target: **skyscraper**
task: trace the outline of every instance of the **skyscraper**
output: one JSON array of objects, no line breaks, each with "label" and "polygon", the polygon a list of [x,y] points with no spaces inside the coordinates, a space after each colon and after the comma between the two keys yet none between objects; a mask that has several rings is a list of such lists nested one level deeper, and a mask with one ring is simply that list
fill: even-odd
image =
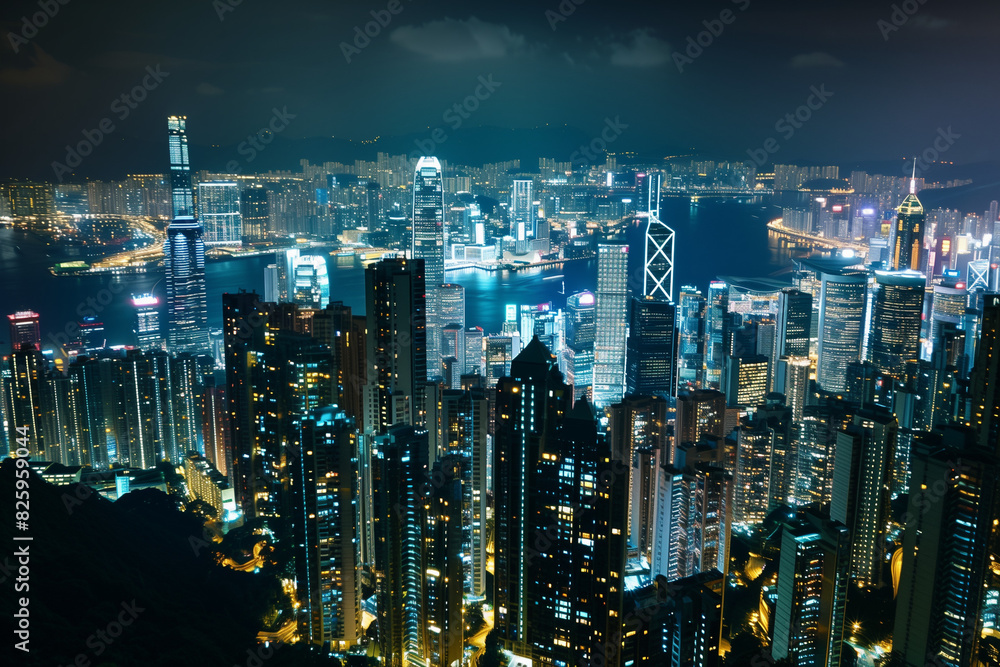
[{"label": "skyscraper", "polygon": [[12,352],[21,350],[24,344],[30,344],[36,349],[41,350],[41,334],[39,321],[40,317],[38,313],[31,311],[19,311],[7,316],[9,321],[10,329],[10,343]]},{"label": "skyscraper", "polygon": [[343,651],[357,642],[363,633],[361,622],[361,596],[356,432],[352,421],[334,406],[312,410],[302,422],[302,446],[293,467],[296,511],[293,515],[296,543],[297,588],[307,620],[304,640],[322,646],[328,642],[331,650]]},{"label": "skyscraper", "polygon": [[709,286],[707,297],[706,312],[705,351],[705,389],[721,389],[726,351],[726,346],[729,299],[729,285],[722,281],[712,281]]},{"label": "skyscraper", "polygon": [[511,188],[511,207],[510,211],[511,225],[511,236],[517,241],[524,241],[530,236],[535,237],[535,214],[533,181],[529,179],[514,179]]},{"label": "skyscraper", "polygon": [[240,196],[240,207],[243,237],[244,242],[250,243],[267,240],[269,231],[269,218],[270,212],[268,192],[261,184],[252,184],[243,189]]},{"label": "skyscraper", "polygon": [[693,389],[702,388],[704,384],[706,299],[701,291],[691,286],[684,286],[680,289],[678,320],[678,390],[682,387]]},{"label": "skyscraper", "polygon": [[893,268],[897,270],[913,269],[919,272],[923,268],[921,264],[922,257],[925,217],[924,207],[916,196],[916,178],[911,179],[910,192],[897,209],[897,218],[893,254]]},{"label": "skyscraper", "polygon": [[232,181],[206,181],[198,183],[198,203],[199,217],[204,227],[204,240],[207,245],[241,245],[243,235],[243,227],[239,185]]},{"label": "skyscraper", "polygon": [[850,534],[844,525],[808,511],[799,514],[782,528],[778,570],[778,586],[771,654],[774,659],[790,658],[792,665],[834,667],[841,665],[847,596]]},{"label": "skyscraper", "polygon": [[920,667],[927,664],[978,665],[986,593],[995,567],[996,522],[1000,512],[1000,476],[995,451],[977,446],[975,432],[954,426],[939,434],[923,434],[916,440],[913,457],[908,511],[904,516],[905,524],[893,640],[894,663],[910,667]]},{"label": "skyscraper", "polygon": [[302,308],[315,309],[325,308],[330,301],[330,281],[325,257],[321,255],[299,255],[292,260],[292,272],[290,278],[289,300]]},{"label": "skyscraper", "polygon": [[672,303],[662,298],[645,297],[631,299],[629,330],[626,347],[626,395],[674,395],[676,388],[676,352],[677,348],[676,325],[676,308]]},{"label": "skyscraper", "polygon": [[772,362],[783,356],[809,357],[810,334],[812,311],[812,295],[795,289],[783,289],[778,296],[778,304],[776,340],[776,353]]},{"label": "skyscraper", "polygon": [[133,295],[132,304],[136,311],[136,324],[134,330],[137,346],[141,349],[150,349],[162,346],[159,315],[159,300],[151,293]]},{"label": "skyscraper", "polygon": [[2,360],[7,367],[4,371],[5,398],[4,412],[7,442],[11,451],[17,448],[18,438],[27,438],[27,448],[32,458],[45,460],[47,455],[46,444],[42,427],[42,393],[46,363],[41,353],[31,343],[24,343],[21,348]]},{"label": "skyscraper", "polygon": [[598,271],[596,305],[596,333],[594,349],[594,371],[593,386],[594,406],[601,408],[620,401],[624,394],[625,366],[625,350],[628,307],[628,246],[621,243],[603,242],[598,244]]},{"label": "skyscraper", "polygon": [[975,367],[970,377],[970,384],[972,396],[972,415],[971,424],[978,432],[980,445],[987,450],[1000,453],[1000,295],[990,294],[985,297],[980,339],[976,355]]},{"label": "skyscraper", "polygon": [[866,293],[866,278],[864,272],[846,271],[822,273],[821,282],[817,382],[823,390],[840,393],[845,389],[847,364],[859,360],[861,353]]},{"label": "skyscraper", "polygon": [[172,219],[195,216],[194,198],[191,179],[186,128],[186,116],[168,116],[168,143],[170,159],[170,179],[173,210]]},{"label": "skyscraper", "polygon": [[[643,295],[660,298],[673,302],[674,260],[674,253],[675,235],[674,230],[661,221],[657,214],[649,211],[645,234],[644,253],[644,270]],[[657,212],[659,207],[657,195]]]},{"label": "skyscraper", "polygon": [[919,360],[920,336],[926,280],[923,275],[915,272],[888,272],[876,271],[875,276],[876,285],[872,303],[872,318],[867,349],[868,359],[881,373],[902,379],[907,362]]},{"label": "skyscraper", "polygon": [[168,349],[174,353],[186,352],[203,353],[209,350],[205,274],[205,248],[202,236],[202,227],[193,217],[177,217],[168,226],[164,249],[166,273],[165,280],[167,299],[167,332]]},{"label": "skyscraper", "polygon": [[394,424],[418,425],[422,423],[422,403],[423,387],[427,380],[427,329],[425,305],[424,261],[389,257],[366,269],[367,363],[367,381],[365,430],[371,433],[381,433]]},{"label": "skyscraper", "polygon": [[413,224],[411,256],[415,260],[423,260],[424,283],[426,290],[426,323],[429,334],[426,339],[426,379],[433,379],[441,375],[439,304],[439,288],[444,282],[444,201],[441,164],[436,157],[421,157],[415,166],[413,189]]}]

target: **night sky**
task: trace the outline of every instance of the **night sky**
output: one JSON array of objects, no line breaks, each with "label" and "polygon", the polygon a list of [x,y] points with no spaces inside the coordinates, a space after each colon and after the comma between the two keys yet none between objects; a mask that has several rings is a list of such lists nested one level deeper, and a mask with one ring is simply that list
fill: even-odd
[{"label": "night sky", "polygon": [[[247,135],[267,125],[277,108],[295,116],[281,134],[283,142],[335,138],[329,159],[365,158],[376,150],[408,152],[437,126],[456,137],[472,128],[531,128],[566,125],[576,141],[598,136],[612,118],[626,125],[609,148],[657,156],[692,150],[711,157],[742,159],[772,136],[781,145],[773,160],[839,163],[899,159],[931,147],[941,129],[958,136],[941,158],[966,163],[994,159],[1000,139],[995,129],[1000,96],[999,4],[906,1],[896,14],[890,2],[787,3],[742,0],[690,3],[552,0],[545,2],[325,2],[302,0],[131,1],[41,0],[59,8],[26,44],[23,18],[41,11],[38,2],[5,2],[0,13],[4,38],[0,68],[4,153],[1,176],[52,177],[51,163],[107,116],[116,127],[76,173],[96,176],[112,162],[119,175],[165,162],[165,115],[186,113],[192,146],[220,147],[222,161]],[[791,136],[774,124],[806,102],[813,87],[832,93]],[[477,91],[481,78],[499,83],[461,123],[460,134],[451,134],[458,115],[446,112]],[[128,109],[114,100],[145,80],[154,84],[143,101]],[[355,31],[373,21],[372,10],[389,22],[365,43]],[[165,74],[158,84],[146,74],[157,67]],[[702,33],[702,53],[688,47]],[[447,140],[434,151],[449,157]],[[674,52],[693,58],[678,64]]]}]

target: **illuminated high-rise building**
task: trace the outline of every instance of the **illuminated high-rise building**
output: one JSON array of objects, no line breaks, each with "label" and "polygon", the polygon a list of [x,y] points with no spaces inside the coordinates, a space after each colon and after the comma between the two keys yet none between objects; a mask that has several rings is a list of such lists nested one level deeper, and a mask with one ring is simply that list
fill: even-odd
[{"label": "illuminated high-rise building", "polygon": [[242,245],[243,225],[241,213],[240,188],[238,183],[231,181],[207,181],[198,183],[198,204],[199,218],[203,224],[205,245]]},{"label": "illuminated high-rise building", "polygon": [[675,234],[673,229],[668,226],[658,217],[659,205],[657,195],[656,200],[656,213],[649,211],[644,240],[644,253],[643,295],[673,301],[674,263],[674,254]]},{"label": "illuminated high-rise building", "polygon": [[768,357],[761,355],[746,355],[742,356],[728,356],[726,360],[726,371],[725,375],[727,382],[726,393],[729,405],[733,407],[757,405],[763,401],[768,392],[768,379],[770,364]]},{"label": "illuminated high-rise building", "polygon": [[334,406],[311,410],[302,422],[301,451],[292,465],[291,477],[295,480],[293,501],[297,511],[293,513],[296,555],[297,589],[307,621],[303,635],[304,641],[321,646],[329,643],[330,650],[344,651],[363,635],[361,620],[361,595],[356,431],[351,420]]},{"label": "illuminated high-rise building", "polygon": [[426,365],[424,369],[428,379],[433,379],[441,375],[439,304],[440,285],[445,284],[444,269],[444,205],[441,164],[436,157],[421,157],[415,166],[413,189],[413,224],[411,258],[415,260],[423,260],[424,283],[426,287],[426,323],[429,334],[426,338]]},{"label": "illuminated high-rise building", "polygon": [[774,361],[782,356],[808,357],[810,350],[810,333],[812,313],[812,295],[795,289],[785,289],[778,294],[778,307],[775,339],[776,343],[776,353]]},{"label": "illuminated high-rise building", "polygon": [[919,360],[920,336],[926,280],[922,274],[911,272],[888,272],[876,271],[875,276],[875,290],[872,301],[870,334],[867,347],[868,359],[880,373],[903,379],[906,363]]},{"label": "illuminated high-rise building", "polygon": [[21,348],[3,359],[4,413],[7,442],[11,452],[19,447],[19,437],[21,443],[27,442],[27,448],[32,458],[46,460],[47,455],[45,437],[42,427],[43,419],[42,392],[45,379],[46,363],[41,353],[30,343],[24,343]]},{"label": "illuminated high-rise building", "polygon": [[980,447],[1000,454],[1000,295],[990,294],[985,296],[980,336],[975,359],[975,365],[970,378],[970,385],[972,398],[971,413],[971,425],[978,431]]},{"label": "illuminated high-rise building", "polygon": [[995,439],[988,450],[977,444],[975,432],[961,427],[949,427],[941,433],[922,434],[915,440],[911,466],[909,504],[902,542],[893,641],[893,663],[909,667],[921,667],[928,664],[957,665],[978,665],[983,631],[996,632],[995,618],[989,619],[986,610],[988,599],[996,600],[996,524],[1000,511],[1000,472],[995,451]]},{"label": "illuminated high-rise building", "polygon": [[770,654],[776,660],[789,659],[791,665],[833,667],[841,665],[841,655],[844,647],[850,535],[845,525],[806,510],[782,527],[778,560],[777,598]]},{"label": "illuminated high-rise building", "polygon": [[898,270],[911,269],[917,271],[922,270],[922,259],[925,219],[924,207],[916,196],[916,178],[911,180],[910,192],[897,209],[897,217],[893,253],[893,269]]},{"label": "illuminated high-rise building", "polygon": [[708,435],[721,440],[726,436],[725,430],[726,396],[722,392],[704,389],[700,390],[681,392],[677,395],[675,429],[675,442],[677,446],[683,443],[696,443],[704,436]]},{"label": "illuminated high-rise building", "polygon": [[266,240],[269,232],[269,224],[270,208],[267,188],[260,184],[253,184],[244,188],[240,195],[240,212],[242,223],[243,240],[248,243],[252,243]]},{"label": "illuminated high-rise building", "polygon": [[898,424],[890,409],[868,404],[854,415],[853,422],[838,433],[834,463],[832,497],[830,517],[848,526],[851,534],[851,576],[859,586],[876,587],[881,584],[886,545],[886,527],[891,517],[891,493],[898,434]]},{"label": "illuminated high-rise building", "polygon": [[792,433],[792,410],[785,405],[781,395],[771,393],[750,416],[743,419],[739,429],[736,458],[736,485],[734,505],[734,520],[745,525],[756,525],[778,506],[788,504],[794,488],[796,472]]},{"label": "illuminated high-rise building", "polygon": [[729,287],[727,283],[720,281],[712,281],[709,286],[706,307],[705,346],[705,389],[721,389],[723,383],[724,361],[726,354],[726,334],[728,317],[729,297]]},{"label": "illuminated high-rise building", "polygon": [[165,280],[167,303],[167,326],[166,335],[169,351],[176,353],[184,352],[201,353],[207,352],[209,347],[205,274],[205,250],[201,225],[193,217],[180,217],[173,220],[168,227],[164,248],[166,273]]},{"label": "illuminated high-rise building", "polygon": [[463,489],[470,461],[461,455],[448,455],[437,460],[432,467],[428,496],[425,500],[426,508],[424,586],[424,618],[427,664],[436,665],[461,664],[465,645],[465,625],[463,612],[464,582],[465,531]]},{"label": "illuminated high-rise building", "polygon": [[937,345],[942,332],[943,325],[950,324],[960,328],[967,308],[968,296],[968,291],[965,284],[957,281],[950,281],[940,284],[936,284],[933,288],[931,310],[931,325],[930,338],[934,345]]},{"label": "illuminated high-rise building", "polygon": [[603,242],[598,244],[598,270],[596,302],[596,328],[594,352],[593,394],[595,407],[601,408],[619,402],[624,395],[625,387],[626,336],[628,307],[628,246],[621,243]]},{"label": "illuminated high-rise building", "polygon": [[330,301],[330,280],[325,256],[320,255],[299,255],[292,260],[292,267],[289,300],[302,308],[315,309],[325,308]]},{"label": "illuminated high-rise building", "polygon": [[186,116],[168,116],[168,142],[170,161],[170,175],[171,195],[173,207],[172,219],[195,216],[194,194],[192,186],[186,129]]},{"label": "illuminated high-rise building", "polygon": [[517,241],[524,241],[530,236],[535,237],[535,214],[533,181],[529,179],[520,180],[514,179],[511,188],[511,207],[510,212],[511,226],[510,235]]},{"label": "illuminated high-rise building", "polygon": [[19,311],[8,315],[10,330],[10,343],[12,352],[21,350],[23,345],[30,344],[37,350],[41,349],[40,315],[32,311]]},{"label": "illuminated high-rise building", "polygon": [[374,433],[381,433],[394,424],[418,425],[423,423],[422,410],[423,388],[426,382],[428,358],[426,349],[427,331],[424,271],[424,261],[389,257],[366,269],[367,363],[367,381],[365,430]]},{"label": "illuminated high-rise building", "polygon": [[867,282],[864,272],[846,271],[822,273],[821,281],[819,327],[817,382],[823,390],[840,393],[845,390],[847,365],[858,360],[861,354]]},{"label": "illuminated high-rise building", "polygon": [[631,299],[630,307],[629,331],[626,346],[626,395],[656,395],[673,396],[676,389],[677,355],[676,308],[670,301],[660,298],[645,297]]},{"label": "illuminated high-rise building", "polygon": [[706,299],[700,290],[690,286],[683,286],[680,290],[678,302],[678,369],[677,373],[678,389],[682,387],[693,389],[702,388],[704,384]]},{"label": "illuminated high-rise building", "polygon": [[141,349],[149,349],[161,347],[162,343],[159,315],[159,299],[150,293],[145,294],[133,295],[132,304],[136,312],[136,322],[134,332],[136,336],[136,345]]}]

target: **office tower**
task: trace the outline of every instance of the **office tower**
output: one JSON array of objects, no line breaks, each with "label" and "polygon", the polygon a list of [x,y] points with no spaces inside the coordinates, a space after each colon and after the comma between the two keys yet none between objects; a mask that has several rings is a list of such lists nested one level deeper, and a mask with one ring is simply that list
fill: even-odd
[{"label": "office tower", "polygon": [[440,398],[440,416],[437,437],[438,456],[460,456],[462,460],[462,512],[466,518],[463,522],[463,551],[467,565],[464,572],[464,590],[471,595],[481,595],[485,592],[487,560],[487,497],[490,492],[488,481],[489,455],[490,407],[485,395],[480,389],[467,390],[445,390]]},{"label": "office tower", "polygon": [[118,417],[115,424],[117,431],[115,435],[117,462],[127,467],[146,469],[154,467],[158,462],[165,459],[180,464],[181,458],[177,449],[174,433],[175,416],[173,409],[170,355],[161,350],[144,351],[138,350],[128,350],[125,357],[114,361],[114,391]]},{"label": "office tower", "polygon": [[629,543],[648,559],[652,560],[653,538],[652,533],[656,508],[656,481],[659,465],[670,463],[672,454],[667,429],[667,401],[663,398],[652,396],[630,396],[610,408],[608,432],[610,436],[612,450],[621,453],[623,459],[629,462],[629,502],[628,531]]},{"label": "office tower", "polygon": [[708,571],[686,578],[668,582],[666,577],[658,576],[649,584],[626,591],[624,616],[626,620],[620,665],[663,665],[669,667],[682,667],[686,665],[697,665],[705,667],[718,667],[722,628],[723,595],[725,579],[719,571]]},{"label": "office tower", "polygon": [[594,405],[599,409],[620,401],[624,394],[625,368],[625,350],[628,307],[628,246],[621,243],[603,242],[598,244],[598,271],[596,305],[593,386]]},{"label": "office tower", "polygon": [[228,414],[225,403],[224,387],[217,386],[215,376],[209,373],[204,379],[203,393],[201,399],[201,408],[202,440],[206,457],[216,469],[229,478],[232,465],[229,450]]},{"label": "office tower", "polygon": [[931,315],[931,327],[930,336],[933,343],[937,345],[941,335],[943,325],[950,324],[960,328],[967,307],[968,297],[968,292],[964,284],[954,281],[934,285],[932,294]]},{"label": "office tower", "polygon": [[530,236],[535,237],[535,215],[533,181],[529,179],[522,180],[514,179],[511,188],[511,206],[510,213],[511,223],[510,236],[517,241],[524,241]]},{"label": "office tower", "polygon": [[501,378],[509,375],[512,361],[520,351],[520,340],[518,334],[511,336],[504,336],[490,335],[484,338],[484,364],[487,387],[493,388]]},{"label": "office tower", "polygon": [[971,425],[978,431],[980,446],[987,450],[996,452],[1000,451],[1000,295],[990,294],[985,297],[980,337],[975,359],[975,365],[970,377],[971,401]]},{"label": "office tower", "polygon": [[839,432],[852,422],[858,406],[840,397],[823,393],[819,395],[817,404],[804,406],[801,422],[797,426],[795,453],[796,478],[794,492],[796,502],[799,506],[813,504],[826,505],[831,503],[835,457]]},{"label": "office tower", "polygon": [[782,395],[770,394],[766,403],[759,405],[752,415],[743,419],[739,428],[736,461],[734,512],[734,521],[746,525],[758,525],[774,509],[790,502],[796,480],[795,459],[792,449],[793,445],[792,430],[793,425],[791,409],[785,406]]},{"label": "office tower", "polygon": [[952,427],[939,434],[921,434],[916,441],[912,459],[911,490],[905,524],[893,640],[894,663],[910,667],[928,664],[967,665],[978,664],[979,648],[986,615],[985,601],[991,588],[995,591],[995,569],[996,520],[1000,513],[1000,494],[996,485],[1000,475],[994,448],[986,449],[976,445],[976,433],[960,427]]},{"label": "office tower", "polygon": [[172,208],[172,219],[195,217],[194,197],[191,178],[186,129],[186,116],[168,116],[168,144],[170,160],[170,177]]},{"label": "office tower", "polygon": [[281,271],[278,264],[268,264],[264,270],[264,301],[272,303],[278,303],[282,301],[281,294],[282,287],[281,282]]},{"label": "office tower", "polygon": [[363,632],[361,621],[361,599],[356,432],[352,420],[334,406],[311,410],[302,422],[301,449],[292,464],[296,510],[293,514],[297,590],[307,622],[302,638],[313,645],[329,645],[330,650],[342,651],[357,643]]},{"label": "office tower", "polygon": [[442,328],[451,324],[457,324],[464,330],[466,320],[465,313],[466,309],[465,298],[465,291],[463,286],[458,284],[441,284],[440,289],[440,325]]},{"label": "office tower", "polygon": [[170,359],[170,373],[174,447],[169,456],[170,460],[175,463],[183,459],[188,451],[204,451],[204,443],[202,433],[202,410],[201,401],[204,389],[201,361],[196,357],[185,352]]},{"label": "office tower", "polygon": [[267,240],[269,233],[269,226],[270,209],[267,189],[262,184],[252,184],[244,188],[240,194],[240,215],[242,223],[243,242],[252,243]]},{"label": "office tower", "polygon": [[885,560],[886,538],[886,526],[891,517],[890,503],[898,429],[898,424],[890,409],[868,404],[855,414],[852,422],[838,433],[833,476],[833,484],[830,517],[848,526],[851,536],[851,576],[859,586],[876,587],[882,584],[882,567]]},{"label": "office tower", "polygon": [[791,665],[833,667],[841,665],[848,585],[849,547],[850,536],[846,526],[806,510],[782,527],[778,571],[777,599],[770,655],[776,660],[789,659]]},{"label": "office tower", "polygon": [[785,396],[787,405],[792,409],[793,421],[797,422],[801,421],[809,389],[809,374],[811,366],[810,359],[803,357],[782,357],[778,360],[774,391]]},{"label": "office tower", "polygon": [[593,366],[594,344],[596,333],[596,297],[589,290],[568,296],[566,303],[564,328],[565,344],[561,352],[560,366],[568,384],[574,385],[574,396],[579,397],[588,394],[593,381]]},{"label": "office tower", "polygon": [[173,353],[188,352],[203,353],[209,350],[205,274],[205,251],[201,226],[194,218],[182,217],[173,220],[168,227],[164,248],[166,273],[165,278],[167,301],[167,341],[169,351]]},{"label": "office tower", "polygon": [[563,382],[550,352],[537,339],[533,339],[510,364],[508,374],[497,382],[496,415],[493,462],[494,495],[495,593],[495,626],[508,648],[526,644],[529,609],[528,590],[532,583],[528,578],[526,555],[534,548],[529,527],[529,506],[538,496],[533,480],[544,440],[554,436],[556,426],[569,409],[570,399],[568,386]]},{"label": "office tower", "polygon": [[375,556],[374,567],[380,651],[386,667],[404,667],[423,662],[427,641],[424,612],[425,544],[426,520],[424,487],[429,476],[427,432],[408,425],[397,425],[378,437],[372,460],[373,496],[374,514],[371,529],[374,534]]},{"label": "office tower", "polygon": [[723,281],[712,281],[709,285],[706,308],[705,368],[706,378],[706,388],[715,389],[722,389],[722,377],[724,370],[725,348],[729,301],[729,286]]},{"label": "office tower", "polygon": [[426,381],[428,357],[426,348],[427,328],[425,302],[424,261],[389,257],[366,269],[367,361],[366,430],[379,434],[393,424],[418,425],[422,423],[422,389]]},{"label": "office tower", "polygon": [[875,289],[872,301],[872,318],[867,349],[868,358],[879,372],[899,379],[903,378],[907,362],[919,360],[920,336],[926,280],[921,273],[893,273],[877,271],[875,275]]},{"label": "office tower", "polygon": [[778,296],[778,306],[776,328],[776,350],[775,359],[785,356],[808,357],[810,350],[810,334],[812,311],[812,295],[795,289],[783,289]]},{"label": "office tower", "polygon": [[464,333],[464,343],[465,355],[464,373],[472,375],[484,375],[484,333],[481,327],[467,327]]},{"label": "office tower", "polygon": [[674,253],[675,235],[674,230],[661,221],[658,216],[659,204],[657,195],[656,200],[656,214],[651,210],[648,214],[644,243],[644,270],[643,295],[673,301],[674,261]]},{"label": "office tower", "polygon": [[254,423],[252,407],[253,385],[250,371],[258,362],[257,350],[263,348],[268,312],[266,304],[261,303],[256,292],[223,293],[223,330],[225,349],[226,382],[225,395],[228,414],[228,432],[230,440],[230,460],[232,464],[229,473],[236,491],[237,502],[241,505],[243,514],[248,518],[256,517],[255,498],[258,484],[263,478],[263,453],[254,449]]},{"label": "office tower", "polygon": [[923,270],[922,261],[925,215],[924,208],[916,196],[916,182],[915,178],[911,180],[910,192],[897,209],[897,219],[895,231],[892,268],[896,270],[911,269],[917,271]]},{"label": "office tower", "polygon": [[709,462],[701,462],[677,467],[666,465],[659,468],[656,483],[656,505],[651,566],[651,575],[662,575],[671,580],[714,569],[727,573],[728,569],[731,527],[734,520],[734,477],[720,466]]},{"label": "office tower", "polygon": [[20,351],[25,344],[32,345],[35,349],[40,350],[41,346],[40,318],[39,314],[32,311],[19,311],[8,315],[10,330],[10,343],[12,352]]},{"label": "office tower", "polygon": [[676,388],[676,351],[677,347],[676,308],[670,301],[649,297],[631,299],[628,337],[626,345],[626,395],[674,395]]},{"label": "office tower", "polygon": [[239,185],[234,181],[206,181],[198,183],[198,204],[199,218],[203,225],[205,245],[241,245],[243,233]]},{"label": "office tower", "polygon": [[23,447],[27,448],[31,457],[40,460],[46,460],[47,456],[45,436],[42,429],[43,419],[42,393],[45,379],[46,363],[41,353],[29,343],[24,343],[21,348],[4,359],[4,379],[5,391],[4,412],[7,441],[10,451]]},{"label": "office tower", "polygon": [[758,355],[726,356],[726,396],[731,407],[749,406],[761,403],[768,392],[768,380],[770,364],[769,357]]},{"label": "office tower", "polygon": [[384,199],[381,190],[381,186],[377,181],[369,180],[366,185],[367,213],[367,218],[366,223],[369,229],[374,230],[380,228],[382,223]]},{"label": "office tower", "polygon": [[159,317],[159,299],[150,293],[145,294],[133,295],[131,300],[136,312],[135,326],[134,331],[136,338],[136,345],[141,349],[150,349],[162,347]]},{"label": "office tower", "polygon": [[720,391],[704,389],[679,393],[677,398],[675,428],[675,446],[684,443],[697,443],[703,436],[710,435],[720,440],[726,437],[725,429],[726,396]]},{"label": "office tower", "polygon": [[426,288],[426,325],[430,334],[426,338],[426,364],[424,370],[428,381],[440,376],[440,359],[439,286],[445,282],[444,271],[444,207],[441,164],[436,157],[421,157],[415,166],[413,192],[413,225],[411,255],[412,260],[423,260],[424,281]]},{"label": "office tower", "polygon": [[821,279],[817,376],[817,382],[822,389],[831,392],[841,392],[845,390],[847,364],[859,360],[861,352],[866,293],[866,276],[861,272],[845,270],[836,272],[822,273]]},{"label": "office tower", "polygon": [[106,407],[101,388],[97,361],[84,357],[78,357],[68,368],[69,391],[70,395],[68,403],[72,413],[70,420],[75,430],[75,437],[79,453],[80,465],[88,465],[95,469],[107,469],[108,461]]},{"label": "office tower", "polygon": [[289,300],[302,308],[315,309],[324,308],[330,301],[330,281],[325,257],[321,255],[299,255],[292,260],[292,267]]},{"label": "office tower", "polygon": [[678,336],[679,340],[678,353],[678,389],[683,387],[693,389],[702,388],[704,381],[706,299],[699,289],[689,286],[684,286],[680,290],[678,304]]},{"label": "office tower", "polygon": [[77,437],[74,406],[72,404],[74,395],[70,386],[70,378],[57,373],[48,375],[40,385],[41,392],[42,430],[45,436],[46,458],[65,465],[80,466],[81,460]]},{"label": "office tower", "polygon": [[463,611],[464,576],[463,559],[465,546],[463,514],[463,483],[467,476],[468,460],[459,455],[448,455],[433,463],[429,497],[424,501],[428,506],[425,543],[426,557],[424,590],[425,598],[425,634],[427,641],[425,652],[427,664],[438,665],[462,664],[465,630]]}]

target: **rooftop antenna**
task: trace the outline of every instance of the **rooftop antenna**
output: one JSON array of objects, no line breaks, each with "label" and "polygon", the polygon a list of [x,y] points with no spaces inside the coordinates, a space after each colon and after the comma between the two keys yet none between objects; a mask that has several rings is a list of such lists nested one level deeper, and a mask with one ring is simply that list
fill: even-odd
[{"label": "rooftop antenna", "polygon": [[915,196],[916,190],[915,174],[916,164],[916,159],[914,156],[913,161],[913,170],[911,178],[910,189],[910,194]]}]

